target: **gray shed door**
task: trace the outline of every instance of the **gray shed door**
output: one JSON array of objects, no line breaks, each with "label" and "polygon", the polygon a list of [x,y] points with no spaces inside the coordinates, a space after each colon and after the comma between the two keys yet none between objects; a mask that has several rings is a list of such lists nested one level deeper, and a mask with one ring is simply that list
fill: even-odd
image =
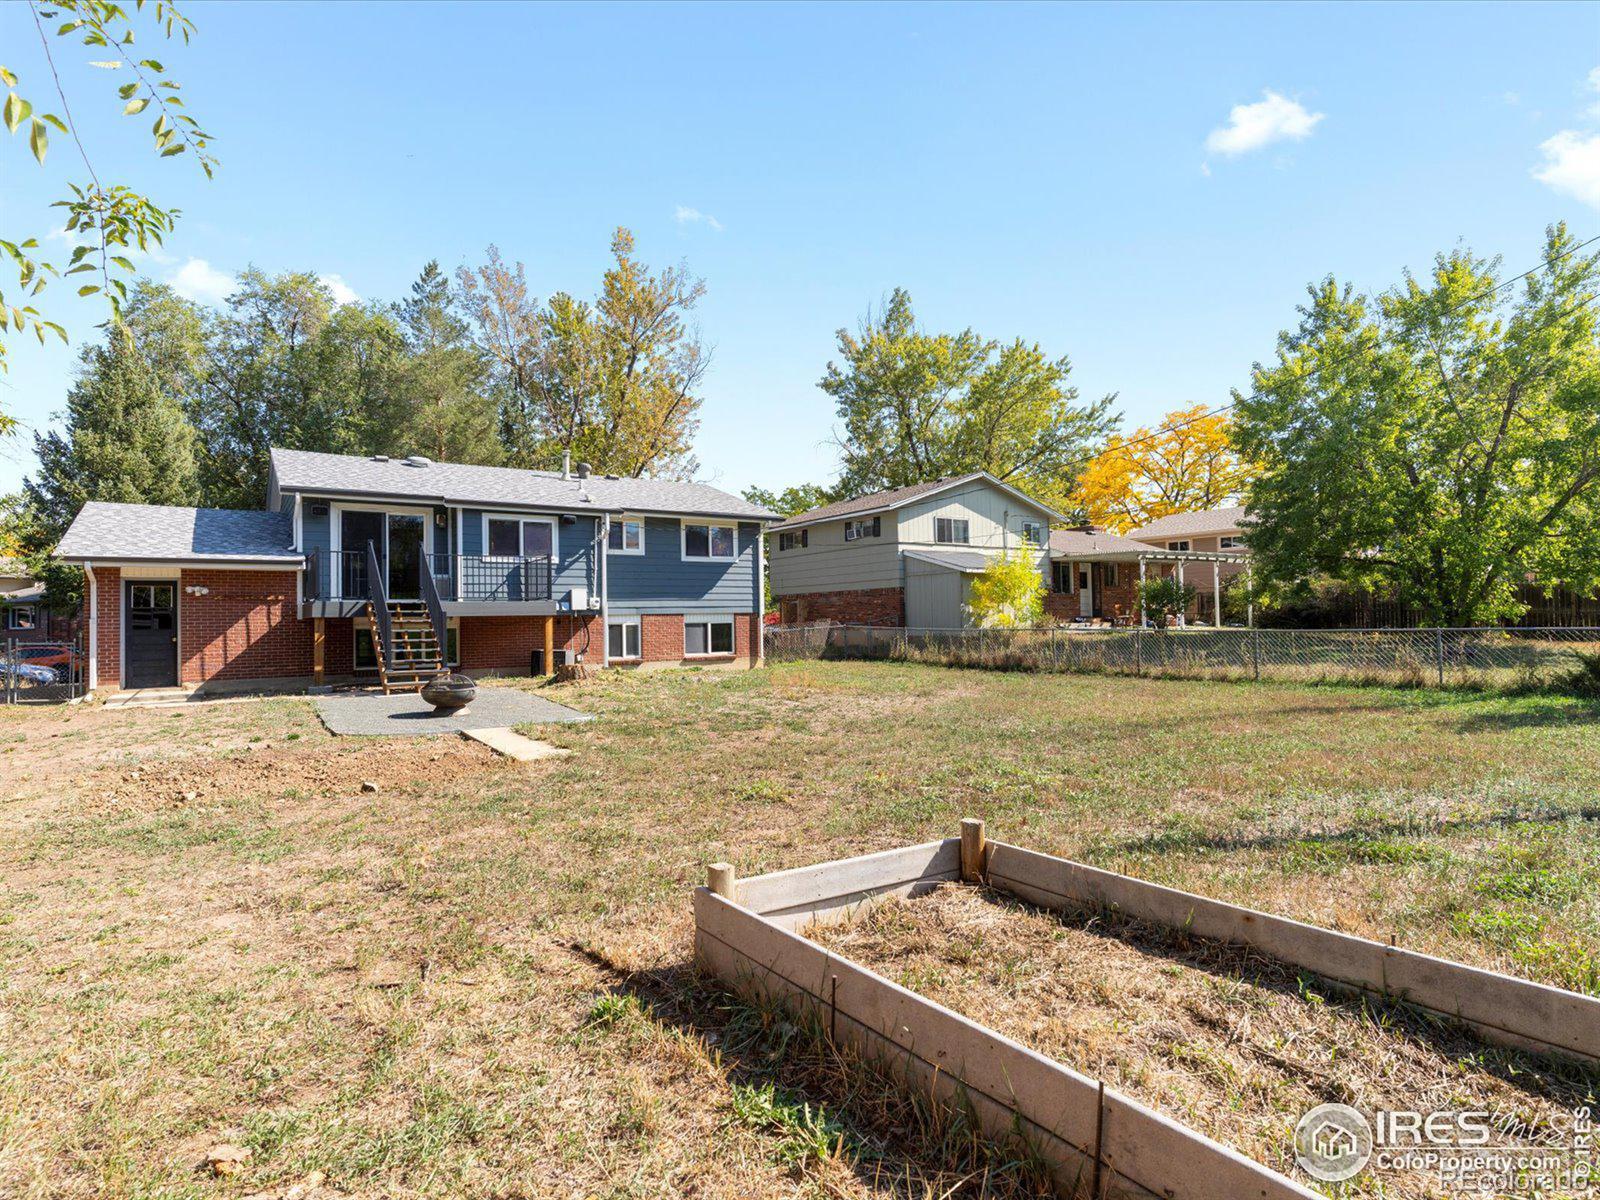
[{"label": "gray shed door", "polygon": [[954,569],[925,568],[915,572],[908,572],[905,590],[907,625],[913,628],[957,629],[966,625],[963,607],[966,597],[966,577]]}]

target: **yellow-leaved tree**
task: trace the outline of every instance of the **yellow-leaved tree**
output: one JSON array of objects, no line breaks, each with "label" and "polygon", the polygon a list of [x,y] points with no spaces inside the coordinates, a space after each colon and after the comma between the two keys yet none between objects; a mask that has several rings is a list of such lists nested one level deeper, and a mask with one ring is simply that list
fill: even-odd
[{"label": "yellow-leaved tree", "polygon": [[1233,448],[1229,416],[1199,405],[1167,414],[1154,429],[1141,427],[1126,438],[1115,434],[1082,473],[1072,500],[1092,522],[1119,534],[1175,513],[1209,509],[1235,502],[1253,473],[1249,463]]},{"label": "yellow-leaved tree", "polygon": [[967,610],[973,623],[981,627],[1024,627],[1038,624],[1042,618],[1046,585],[1039,567],[1039,549],[1020,546],[994,556],[986,568],[973,579],[970,589]]}]

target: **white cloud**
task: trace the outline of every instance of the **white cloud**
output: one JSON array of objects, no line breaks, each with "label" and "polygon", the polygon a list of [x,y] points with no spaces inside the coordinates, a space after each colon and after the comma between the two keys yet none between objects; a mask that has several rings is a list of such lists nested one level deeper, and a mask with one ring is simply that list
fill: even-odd
[{"label": "white cloud", "polygon": [[715,231],[721,232],[724,227],[715,217],[688,206],[678,205],[675,211],[675,220],[680,225],[703,223]]},{"label": "white cloud", "polygon": [[337,274],[323,274],[319,276],[322,283],[329,288],[336,304],[340,305],[356,303],[360,300],[360,296]]},{"label": "white cloud", "polygon": [[179,294],[193,301],[211,304],[222,304],[236,289],[235,277],[213,267],[204,259],[190,258],[175,272],[168,276],[167,282]]},{"label": "white cloud", "polygon": [[[1600,67],[1595,67],[1588,74],[1586,78],[1586,90],[1593,93],[1600,93]],[[1600,119],[1600,100],[1596,100],[1586,109],[1586,115],[1595,119]]]},{"label": "white cloud", "polygon": [[1326,114],[1309,112],[1298,103],[1270,90],[1264,90],[1264,99],[1252,104],[1236,105],[1230,109],[1228,123],[1211,131],[1205,142],[1207,151],[1229,157],[1254,151],[1276,142],[1290,140],[1296,141],[1306,139]]},{"label": "white cloud", "polygon": [[1562,130],[1541,144],[1540,149],[1546,159],[1544,165],[1532,171],[1534,178],[1555,190],[1600,209],[1600,133],[1587,135],[1571,130]]}]

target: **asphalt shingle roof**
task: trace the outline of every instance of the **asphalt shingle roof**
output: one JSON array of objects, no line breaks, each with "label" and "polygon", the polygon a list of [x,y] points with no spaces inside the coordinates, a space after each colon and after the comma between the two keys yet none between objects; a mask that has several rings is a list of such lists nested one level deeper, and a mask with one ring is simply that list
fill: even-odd
[{"label": "asphalt shingle roof", "polygon": [[906,557],[915,559],[969,574],[982,573],[991,563],[994,557],[981,551],[936,551],[919,549],[903,551]]},{"label": "asphalt shingle roof", "polygon": [[68,560],[102,559],[115,560],[281,562],[293,566],[305,557],[292,549],[292,520],[286,513],[113,503],[92,501],[84,505],[56,549],[56,557]]},{"label": "asphalt shingle roof", "polygon": [[603,512],[649,512],[765,520],[778,520],[776,513],[706,484],[644,478],[616,478],[592,474],[586,481],[554,472],[433,462],[418,467],[403,460],[341,455],[273,448],[270,453],[279,488],[284,491],[399,497],[453,505],[482,505]]},{"label": "asphalt shingle roof", "polygon": [[1163,538],[1212,533],[1225,533],[1243,528],[1246,518],[1246,510],[1242,505],[1176,514],[1159,519],[1141,528],[1130,531],[1128,536],[1136,539]]},{"label": "asphalt shingle roof", "polygon": [[1079,529],[1066,529],[1051,531],[1049,544],[1052,556],[1092,558],[1109,553],[1148,553],[1151,548],[1147,544],[1101,530],[1089,532]]},{"label": "asphalt shingle roof", "polygon": [[976,473],[958,476],[949,476],[934,480],[873,493],[825,505],[787,518],[778,529],[846,517],[859,512],[895,508],[916,498],[966,479],[977,478]]}]

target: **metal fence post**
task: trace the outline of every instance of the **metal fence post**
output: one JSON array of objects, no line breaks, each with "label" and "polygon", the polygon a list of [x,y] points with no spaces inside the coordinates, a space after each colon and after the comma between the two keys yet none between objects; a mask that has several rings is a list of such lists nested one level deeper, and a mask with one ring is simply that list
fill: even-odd
[{"label": "metal fence post", "polygon": [[1444,683],[1445,665],[1443,627],[1436,627],[1435,631],[1437,671],[1438,675],[1438,686],[1443,687]]},{"label": "metal fence post", "polygon": [[1142,639],[1143,631],[1142,627],[1136,627],[1134,631],[1135,664],[1136,672],[1136,676],[1142,675]]},{"label": "metal fence post", "polygon": [[1259,651],[1259,633],[1253,626],[1250,630],[1250,648],[1253,679],[1259,682],[1260,676]]}]

